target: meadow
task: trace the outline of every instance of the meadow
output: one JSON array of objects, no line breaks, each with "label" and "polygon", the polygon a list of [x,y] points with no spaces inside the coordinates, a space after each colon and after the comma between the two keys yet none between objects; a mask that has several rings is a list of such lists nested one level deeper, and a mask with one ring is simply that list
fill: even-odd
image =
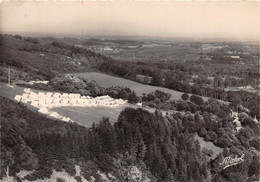
[{"label": "meadow", "polygon": [[101,118],[109,118],[110,122],[113,124],[116,122],[119,115],[121,111],[127,107],[138,107],[132,104],[124,104],[124,105],[117,107],[113,108],[105,107],[97,106],[99,107],[64,107],[52,108],[51,111],[54,111],[65,117],[69,117],[78,124],[87,127],[91,127],[93,124],[93,122],[98,123],[103,119]]},{"label": "meadow", "polygon": [[[183,92],[181,92],[169,89],[163,87],[159,87],[155,86],[147,85],[133,81],[122,78],[111,76],[110,75],[97,72],[88,72],[84,73],[78,73],[72,74],[78,77],[81,77],[90,80],[94,80],[100,85],[101,85],[106,88],[114,86],[127,87],[135,91],[135,92],[138,96],[142,96],[143,94],[147,94],[159,90],[166,93],[170,93],[171,95],[171,100],[177,99],[177,100],[181,99],[181,94],[182,96]],[[209,99],[206,97],[205,97],[201,97],[205,100]]]},{"label": "meadow", "polygon": [[207,51],[197,48],[192,47],[187,45],[177,45],[165,46],[161,45],[163,46],[156,46],[147,48],[143,48],[123,49],[120,52],[116,53],[112,52],[114,51],[107,52],[109,51],[101,51],[100,53],[111,57],[117,60],[124,61],[195,61],[199,59],[200,53],[204,52],[203,53],[207,52]]}]

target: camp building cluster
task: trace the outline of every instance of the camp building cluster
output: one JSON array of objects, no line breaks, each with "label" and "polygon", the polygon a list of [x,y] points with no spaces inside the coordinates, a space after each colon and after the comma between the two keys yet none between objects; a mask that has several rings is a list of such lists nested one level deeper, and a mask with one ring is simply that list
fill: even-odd
[{"label": "camp building cluster", "polygon": [[73,121],[69,118],[63,117],[56,112],[50,112],[49,110],[50,108],[61,107],[71,106],[78,107],[96,107],[100,106],[105,107],[117,107],[126,103],[127,102],[121,99],[114,99],[109,96],[92,97],[88,96],[81,96],[80,94],[66,93],[62,93],[62,94],[57,92],[51,93],[53,92],[46,92],[48,93],[42,92],[36,93],[30,89],[25,87],[23,95],[17,95],[13,98],[17,101],[26,104],[30,104],[30,105],[39,109],[38,111],[44,114],[47,114],[52,117],[63,120],[64,121]]}]

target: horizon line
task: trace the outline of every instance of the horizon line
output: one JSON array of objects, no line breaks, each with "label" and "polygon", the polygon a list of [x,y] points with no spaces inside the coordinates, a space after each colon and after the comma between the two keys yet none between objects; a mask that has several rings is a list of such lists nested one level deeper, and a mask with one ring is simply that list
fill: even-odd
[{"label": "horizon line", "polygon": [[[134,38],[155,39],[184,39],[188,40],[187,39],[195,41],[202,40],[206,40],[208,41],[213,40],[217,41],[218,40],[222,41],[239,42],[239,41],[244,42],[246,41],[251,42],[260,42],[260,37],[258,38],[248,38],[228,37],[223,37],[215,36],[217,37],[209,36],[201,37],[189,35],[164,36],[162,34],[161,36],[151,35],[129,35],[117,34],[119,35],[111,34],[96,34],[90,33],[92,34],[84,35],[83,38],[100,37],[126,37],[124,38],[130,37]],[[64,38],[82,38],[82,34],[70,33],[58,33],[52,32],[54,33],[42,32],[29,32],[9,31],[1,31],[0,29],[0,34],[10,34],[14,35],[15,34],[19,35],[28,36],[29,34],[33,34],[29,36],[42,38],[45,37]],[[68,36],[70,37],[65,37]]]}]

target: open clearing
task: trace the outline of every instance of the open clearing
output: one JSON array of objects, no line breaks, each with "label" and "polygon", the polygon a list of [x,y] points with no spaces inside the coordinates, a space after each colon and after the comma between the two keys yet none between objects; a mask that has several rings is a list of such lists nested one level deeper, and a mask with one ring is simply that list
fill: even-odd
[{"label": "open clearing", "polygon": [[146,85],[129,80],[101,73],[95,72],[88,72],[86,73],[77,73],[72,75],[76,75],[74,76],[85,78],[89,80],[94,80],[100,85],[106,88],[109,87],[114,86],[127,87],[135,91],[138,96],[142,96],[142,94],[146,94],[157,91],[158,90],[168,93],[169,93],[172,95],[171,99],[181,99],[181,95],[184,93],[176,91],[161,87]]},{"label": "open clearing", "polygon": [[[75,76],[85,78],[89,80],[94,80],[100,85],[106,88],[114,86],[127,87],[135,91],[136,95],[141,96],[144,94],[147,94],[159,90],[166,93],[170,93],[171,95],[171,100],[177,99],[178,100],[182,100],[181,96],[185,92],[181,92],[162,87],[147,85],[126,79],[117,77],[102,73],[96,72],[87,72],[83,73],[74,73]],[[217,100],[221,103],[227,104],[230,103],[222,100]],[[210,98],[201,96],[199,97],[202,97],[204,101],[206,101]],[[190,97],[192,94],[187,93]]]},{"label": "open clearing", "polygon": [[195,140],[198,140],[202,148],[205,148],[209,150],[213,151],[213,154],[211,158],[214,159],[216,158],[219,153],[223,152],[223,149],[213,144],[212,142],[206,141],[201,137],[198,136],[198,134],[195,135]]},{"label": "open clearing", "polygon": [[104,117],[110,118],[109,119],[110,121],[113,125],[116,121],[117,123],[117,119],[121,111],[127,107],[137,107],[137,106],[130,104],[125,104],[125,105],[118,107],[113,108],[103,107],[64,107],[52,108],[51,111],[54,111],[62,115],[63,116],[71,118],[74,121],[79,124],[87,127],[91,127],[93,123],[93,122],[98,123]]},{"label": "open clearing", "polygon": [[[85,73],[76,73],[72,75],[76,75],[74,76],[85,78],[89,80],[94,80],[100,85],[106,88],[114,86],[127,87],[135,91],[135,93],[139,96],[143,96],[141,95],[146,94],[157,91],[158,90],[162,91],[166,93],[170,93],[171,94],[171,98],[172,100],[176,99],[178,100],[182,100],[181,96],[185,92],[181,92],[162,87],[153,86],[149,85],[144,85],[144,84],[129,80],[126,79],[113,76],[110,76],[110,75],[97,72],[87,72]],[[202,97],[204,101],[208,100],[208,97],[204,97],[200,96]],[[219,100],[220,102],[225,103],[224,101]],[[189,94],[187,95],[191,95],[193,94]]]}]

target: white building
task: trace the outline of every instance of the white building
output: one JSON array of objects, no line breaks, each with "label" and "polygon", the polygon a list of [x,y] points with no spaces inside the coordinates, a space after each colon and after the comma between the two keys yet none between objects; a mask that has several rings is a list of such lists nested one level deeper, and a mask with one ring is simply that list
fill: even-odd
[{"label": "white building", "polygon": [[235,59],[239,59],[241,57],[239,56],[228,56],[231,58]]},{"label": "white building", "polygon": [[231,109],[232,115],[232,117],[236,117],[235,118],[233,121],[233,122],[236,126],[236,130],[237,132],[242,128],[241,123],[239,120],[238,116],[238,112],[233,112]]},{"label": "white building", "polygon": [[77,99],[78,99],[82,96],[79,94],[75,94],[74,98]]},{"label": "white building", "polygon": [[63,117],[62,120],[66,122],[68,122],[73,121],[68,117]]},{"label": "white building", "polygon": [[61,117],[57,112],[53,112],[49,114],[51,115],[49,116],[59,119],[61,119]]},{"label": "white building", "polygon": [[45,99],[40,99],[39,102],[39,106],[46,106]]},{"label": "white building", "polygon": [[69,102],[70,105],[75,105],[77,102],[77,100],[75,99],[70,99]]},{"label": "white building", "polygon": [[58,98],[54,98],[52,103],[55,104],[59,104],[60,103],[60,99]]},{"label": "white building", "polygon": [[23,94],[22,97],[22,99],[28,99],[29,94]]},{"label": "white building", "polygon": [[69,98],[72,99],[78,99],[82,96],[79,94],[69,94]]},{"label": "white building", "polygon": [[253,121],[256,123],[258,123],[258,121],[256,117],[256,115]]},{"label": "white building", "polygon": [[46,94],[46,98],[51,98],[53,94],[54,93],[48,92]]},{"label": "white building", "polygon": [[37,101],[32,101],[31,104],[32,106],[37,107],[39,106],[39,102]]},{"label": "white building", "polygon": [[53,94],[53,97],[56,98],[60,98],[61,94],[56,92],[56,93]]},{"label": "white building", "polygon": [[38,93],[38,98],[45,98],[46,97],[45,93],[41,92]]},{"label": "white building", "polygon": [[63,93],[61,97],[64,98],[66,98],[67,99],[69,95],[70,94],[64,93]]},{"label": "white building", "polygon": [[23,94],[21,100],[22,103],[27,103],[28,101],[28,95],[30,94]]},{"label": "white building", "polygon": [[31,89],[30,88],[26,88],[22,91],[24,91],[24,93],[30,93],[31,91]]},{"label": "white building", "polygon": [[13,98],[17,101],[20,102],[22,97],[21,95],[17,95]]},{"label": "white building", "polygon": [[40,113],[47,114],[49,114],[49,111],[46,109],[48,108],[42,107],[38,110]]},{"label": "white building", "polygon": [[78,105],[79,103],[80,105],[85,103],[85,99],[78,99],[77,101]]},{"label": "white building", "polygon": [[65,105],[69,104],[69,99],[62,99],[61,102],[64,106]]},{"label": "white building", "polygon": [[138,103],[135,105],[139,106],[142,106],[142,103]]},{"label": "white building", "polygon": [[32,92],[30,92],[30,94],[28,96],[28,101],[32,101],[31,102],[35,100],[38,100],[38,97],[36,93]]},{"label": "white building", "polygon": [[51,105],[52,101],[53,103],[53,98],[47,98],[45,101],[45,102],[47,105]]},{"label": "white building", "polygon": [[75,94],[69,94],[68,98],[71,99],[73,99],[75,96]]}]

